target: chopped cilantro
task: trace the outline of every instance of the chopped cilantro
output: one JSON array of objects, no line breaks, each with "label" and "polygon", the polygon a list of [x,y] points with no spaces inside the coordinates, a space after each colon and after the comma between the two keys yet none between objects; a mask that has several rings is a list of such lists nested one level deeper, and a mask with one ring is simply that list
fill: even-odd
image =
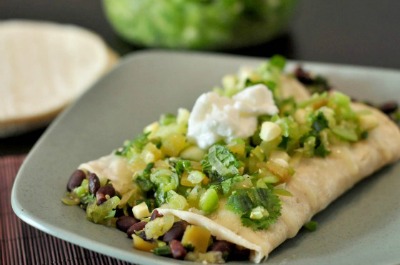
[{"label": "chopped cilantro", "polygon": [[165,245],[163,246],[157,247],[152,250],[152,251],[155,255],[164,256],[171,256],[172,252],[171,253],[171,249],[169,245]]},{"label": "chopped cilantro", "polygon": [[179,159],[175,161],[174,160],[173,165],[177,174],[180,175],[185,171],[190,171],[191,169],[191,162],[189,160]]},{"label": "chopped cilantro", "polygon": [[166,125],[172,124],[176,122],[176,115],[172,114],[165,114],[161,115],[161,116],[159,120],[159,122],[161,126]]},{"label": "chopped cilantro", "polygon": [[315,133],[317,134],[323,130],[324,129],[329,127],[328,121],[325,116],[322,112],[318,112],[316,116],[315,114],[312,118],[312,126],[311,126]]},{"label": "chopped cilantro", "polygon": [[[266,229],[278,219],[281,214],[281,203],[279,197],[274,193],[272,189],[266,188],[248,188],[244,189],[239,189],[233,192],[228,198],[227,207],[234,212],[240,215],[243,225],[251,228],[255,230]],[[264,208],[268,214],[260,218],[251,218],[251,213],[253,209],[260,206]]]},{"label": "chopped cilantro", "polygon": [[292,97],[290,97],[276,102],[278,106],[280,111],[280,115],[287,116],[294,114],[295,111],[297,107],[297,104],[294,98]]},{"label": "chopped cilantro", "polygon": [[326,135],[325,130],[329,128],[329,123],[325,116],[322,112],[319,112],[315,115],[311,115],[311,127],[309,132],[300,139],[301,145],[302,145],[306,155],[310,157],[314,155],[316,156],[323,157],[327,156],[330,152],[328,145],[328,140],[326,139]]},{"label": "chopped cilantro", "polygon": [[205,157],[201,162],[203,169],[204,173],[208,175],[211,179],[211,183],[220,183],[225,180],[233,177],[239,175],[239,169],[240,163],[236,158],[233,153],[231,153],[227,147],[219,144],[216,144],[209,148],[208,154]]},{"label": "chopped cilantro", "polygon": [[318,139],[320,138],[317,138],[317,142],[316,147],[314,151],[314,155],[321,157],[325,157],[330,154],[330,150],[325,146],[323,142]]},{"label": "chopped cilantro", "polygon": [[286,63],[286,58],[280,55],[275,55],[271,57],[268,63],[269,67],[277,69],[282,72],[285,67]]},{"label": "chopped cilantro", "polygon": [[231,190],[234,184],[237,183],[238,183],[244,180],[244,176],[242,176],[238,175],[238,176],[233,177],[225,180],[221,182],[221,187],[223,194],[228,194]]},{"label": "chopped cilantro", "polygon": [[123,147],[115,152],[115,154],[120,156],[129,157],[136,152],[138,153],[141,152],[145,145],[149,142],[148,138],[148,134],[144,133],[142,134],[141,134],[134,139],[130,141],[125,142]]},{"label": "chopped cilantro", "polygon": [[135,181],[141,189],[141,190],[146,192],[151,190],[154,186],[152,182],[150,180],[151,169],[154,167],[154,163],[149,163],[143,171],[142,174],[138,175]]}]

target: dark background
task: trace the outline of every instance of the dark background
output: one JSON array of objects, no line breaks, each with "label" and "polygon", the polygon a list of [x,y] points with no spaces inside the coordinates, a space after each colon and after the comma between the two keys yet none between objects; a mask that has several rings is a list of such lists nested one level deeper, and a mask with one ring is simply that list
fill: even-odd
[{"label": "dark background", "polygon": [[[338,0],[334,1],[322,0],[299,0],[299,5],[294,19],[287,33],[265,44],[238,50],[217,51],[221,53],[267,57],[277,53],[281,54],[291,59],[379,67],[400,69],[400,0],[381,0],[377,1],[361,0]],[[0,0],[0,20],[13,19],[24,19],[45,20],[79,25],[97,32],[114,50],[123,55],[139,49],[124,42],[115,35],[103,14],[100,0]],[[40,129],[17,137],[0,139],[0,155],[27,153],[45,129]]]}]

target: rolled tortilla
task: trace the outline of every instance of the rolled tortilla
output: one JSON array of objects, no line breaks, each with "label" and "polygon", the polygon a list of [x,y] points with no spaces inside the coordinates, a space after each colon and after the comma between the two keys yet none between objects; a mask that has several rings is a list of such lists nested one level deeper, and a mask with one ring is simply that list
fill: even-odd
[{"label": "rolled tortilla", "polygon": [[[294,196],[282,196],[282,214],[276,223],[266,230],[255,231],[242,225],[239,216],[223,208],[210,216],[205,217],[198,213],[190,211],[184,211],[161,208],[157,210],[163,214],[170,213],[193,224],[206,227],[217,239],[226,240],[251,250],[251,260],[256,263],[261,262],[274,249],[287,239],[295,236],[299,231],[315,214],[324,209],[332,202],[358,182],[384,166],[400,159],[400,130],[387,116],[375,109],[359,104],[352,104],[355,109],[368,109],[380,124],[371,131],[367,139],[353,144],[333,147],[332,153],[328,157],[322,158],[304,158],[295,165],[295,173],[287,183],[286,189]],[[221,205],[226,204],[222,200]]]}]

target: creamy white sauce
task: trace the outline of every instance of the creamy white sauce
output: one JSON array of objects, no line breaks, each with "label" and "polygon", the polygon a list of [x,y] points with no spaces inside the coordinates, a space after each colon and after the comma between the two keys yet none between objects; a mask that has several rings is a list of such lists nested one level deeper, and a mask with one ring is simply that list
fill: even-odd
[{"label": "creamy white sauce", "polygon": [[201,148],[205,149],[218,141],[222,140],[229,142],[235,138],[246,138],[252,136],[257,128],[257,116],[265,114],[273,115],[278,113],[278,109],[274,102],[272,93],[265,85],[259,84],[247,88],[230,98],[222,96],[214,92],[203,93],[196,101],[189,118],[187,135],[188,139],[196,143]]}]

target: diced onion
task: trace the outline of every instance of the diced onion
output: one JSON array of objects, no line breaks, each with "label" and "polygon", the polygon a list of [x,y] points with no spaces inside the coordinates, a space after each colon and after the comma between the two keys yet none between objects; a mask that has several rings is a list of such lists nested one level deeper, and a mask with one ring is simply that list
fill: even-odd
[{"label": "diced onion", "polygon": [[261,130],[259,135],[262,140],[266,141],[270,141],[276,139],[280,134],[281,136],[282,131],[281,127],[277,124],[272,122],[267,121],[262,123]]}]

